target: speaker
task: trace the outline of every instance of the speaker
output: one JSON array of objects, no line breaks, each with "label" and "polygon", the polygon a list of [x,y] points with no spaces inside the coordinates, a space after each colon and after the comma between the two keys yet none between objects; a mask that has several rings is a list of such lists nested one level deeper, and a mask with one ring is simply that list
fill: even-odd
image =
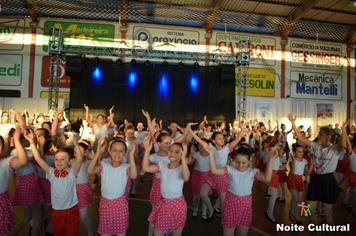
[{"label": "speaker", "polygon": [[83,69],[82,68],[82,58],[78,56],[66,56],[66,75],[69,76],[81,76],[82,74]]}]

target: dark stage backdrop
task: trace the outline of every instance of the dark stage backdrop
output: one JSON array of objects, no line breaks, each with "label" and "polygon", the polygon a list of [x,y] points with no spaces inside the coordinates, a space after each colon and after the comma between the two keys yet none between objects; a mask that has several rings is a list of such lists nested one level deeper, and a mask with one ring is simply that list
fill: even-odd
[{"label": "dark stage backdrop", "polygon": [[[148,67],[143,64],[138,63],[134,65],[127,63],[120,65],[116,65],[115,62],[100,60],[98,65],[101,69],[102,73],[102,79],[93,79],[93,69],[96,65],[93,60],[85,59],[83,62],[83,76],[72,77],[71,81],[70,104],[71,112],[81,110],[84,112],[83,104],[87,104],[90,109],[105,109],[107,112],[113,104],[114,105],[115,123],[122,123],[125,119],[135,124],[139,121],[145,121],[145,117],[141,114],[141,109],[145,109],[151,114],[151,118],[156,117],[158,122],[162,118],[165,128],[169,120],[176,120],[182,127],[188,122],[201,122],[204,116],[207,115],[209,121],[216,123],[216,121],[223,121],[228,123],[235,118],[235,83],[234,66],[224,66],[220,67],[216,66],[206,67],[201,66],[197,69],[187,65],[180,69],[177,65],[164,66],[161,64],[152,64]],[[94,117],[98,114],[93,112]]]}]

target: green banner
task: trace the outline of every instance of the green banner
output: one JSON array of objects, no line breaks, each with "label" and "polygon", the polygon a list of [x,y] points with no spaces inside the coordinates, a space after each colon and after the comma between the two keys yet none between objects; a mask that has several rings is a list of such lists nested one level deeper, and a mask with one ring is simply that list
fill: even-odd
[{"label": "green banner", "polygon": [[[62,32],[62,41],[64,45],[78,46],[113,47],[114,45],[114,37],[115,29],[114,25],[106,24],[79,23],[69,22],[60,22],[46,21],[44,25],[45,29],[50,29],[52,27],[56,27],[61,28]],[[48,50],[48,42],[51,36],[50,30],[46,30],[44,34],[43,40],[43,49],[46,53]]]}]

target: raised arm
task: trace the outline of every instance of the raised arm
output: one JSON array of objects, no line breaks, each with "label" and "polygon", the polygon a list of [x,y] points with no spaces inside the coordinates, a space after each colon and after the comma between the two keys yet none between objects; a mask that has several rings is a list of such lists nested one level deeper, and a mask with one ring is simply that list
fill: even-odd
[{"label": "raised arm", "polygon": [[52,127],[50,135],[51,135],[53,141],[56,142],[57,131],[58,125],[58,118],[59,114],[63,112],[66,108],[64,106],[63,108],[55,112],[54,117],[53,124],[52,122]]},{"label": "raised arm", "polygon": [[90,118],[89,120],[89,107],[85,104],[84,103],[84,107],[86,111],[85,116],[85,118],[88,123],[90,128],[93,128],[94,124]]},{"label": "raised arm", "polygon": [[213,151],[211,147],[209,146],[211,145],[207,145],[205,149],[209,154],[209,160],[210,172],[214,175],[225,175],[225,172],[223,168],[216,168],[216,164],[215,163]]},{"label": "raised arm", "polygon": [[157,172],[156,165],[150,165],[149,163],[149,159],[150,151],[152,147],[152,143],[151,143],[149,138],[146,138],[143,142],[143,143],[145,150],[144,157],[142,163],[142,167],[143,171],[151,173],[155,173]]},{"label": "raised arm", "polygon": [[80,148],[77,141],[76,136],[73,132],[72,139],[74,146],[77,157],[74,165],[73,168],[75,175],[77,176],[80,170],[80,168],[82,164],[83,157],[81,153]]},{"label": "raised arm", "polygon": [[308,168],[306,165],[305,169],[308,174],[310,174],[311,173],[313,169],[314,159],[315,158],[311,157],[310,160]]},{"label": "raised arm", "polygon": [[35,159],[38,165],[48,174],[49,174],[50,168],[50,166],[46,163],[44,159],[41,158],[40,153],[39,153],[35,144],[35,138],[34,134],[32,130],[31,129],[29,133],[27,130],[24,134],[24,136],[30,143],[30,147],[33,153]]},{"label": "raised arm", "polygon": [[16,128],[14,133],[13,135],[15,146],[15,150],[16,148],[18,158],[13,158],[13,160],[12,165],[14,169],[17,169],[22,167],[26,165],[28,161],[26,152],[21,144],[20,139],[21,132],[19,128]]},{"label": "raised arm", "polygon": [[235,149],[236,145],[240,142],[242,138],[243,132],[245,132],[245,128],[246,124],[245,121],[243,124],[242,122],[241,130],[237,137],[237,138],[234,139],[230,144],[231,148],[234,149]]},{"label": "raised arm", "polygon": [[[208,148],[206,147],[209,146],[207,143],[202,140],[192,131],[191,126],[189,126],[189,128],[188,129],[188,125],[187,128],[189,132],[192,136],[198,143],[204,147],[204,149]],[[190,125],[194,124],[195,124],[197,123],[193,123]]]},{"label": "raised arm", "polygon": [[20,129],[25,129],[26,127],[26,126],[24,122],[21,117],[20,113],[17,111],[13,109],[10,109],[10,112],[15,114],[14,115],[15,121],[17,116],[17,121]]},{"label": "raised arm", "polygon": [[129,175],[131,179],[136,179],[138,174],[137,172],[137,168],[135,163],[135,159],[136,151],[135,153],[136,145],[133,143],[131,146],[131,148],[129,152],[129,156],[130,168]]},{"label": "raised arm", "polygon": [[297,127],[295,123],[296,119],[297,118],[292,118],[294,117],[290,114],[288,114],[288,118],[290,121],[292,125],[292,127],[294,131],[296,136],[297,136],[298,140],[302,141],[301,142],[309,147],[311,147],[311,141],[303,137],[302,136]]},{"label": "raised arm", "polygon": [[149,126],[149,131],[151,135],[152,139],[153,141],[154,139],[155,130],[154,128],[151,121],[150,114],[148,112],[143,109],[142,110],[142,114],[146,117],[148,128]]},{"label": "raised arm", "polygon": [[190,177],[190,172],[188,167],[186,158],[187,152],[187,146],[184,142],[183,146],[183,150],[181,159],[182,171],[182,177],[184,181],[184,182],[188,182]]},{"label": "raised arm", "polygon": [[109,114],[110,118],[111,118],[109,122],[106,123],[106,127],[109,128],[113,128],[114,126],[114,113],[112,112],[114,108],[114,106],[112,106],[109,110]]},{"label": "raised arm", "polygon": [[187,159],[187,164],[190,165],[194,163],[194,161],[193,156],[196,150],[193,144],[190,149],[190,153]]},{"label": "raised arm", "polygon": [[106,149],[106,145],[105,138],[103,135],[98,141],[97,148],[97,152],[96,152],[94,157],[90,162],[87,168],[87,173],[88,175],[97,174],[100,170],[98,164],[97,166],[98,161],[100,158],[102,154]]},{"label": "raised arm", "polygon": [[337,148],[339,153],[343,151],[346,147],[347,149],[347,142],[348,138],[347,136],[347,132],[345,128],[345,127],[348,122],[349,121],[346,121],[341,128],[342,132],[341,136],[340,136],[341,138],[337,144]]}]

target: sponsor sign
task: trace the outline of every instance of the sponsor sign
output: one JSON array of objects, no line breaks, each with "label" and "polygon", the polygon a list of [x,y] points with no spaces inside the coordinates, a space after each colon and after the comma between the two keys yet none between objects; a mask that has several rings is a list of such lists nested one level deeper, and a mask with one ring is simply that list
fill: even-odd
[{"label": "sponsor sign", "polygon": [[21,85],[22,81],[22,74],[23,56],[21,55],[1,54],[0,55],[0,85],[18,86]]},{"label": "sponsor sign", "polygon": [[305,71],[291,71],[291,98],[315,99],[336,100],[342,100],[342,76],[338,74],[325,73],[321,73]]},{"label": "sponsor sign", "polygon": [[[50,67],[50,57],[48,56],[44,56],[42,62],[42,74],[41,85],[44,87],[49,87]],[[65,75],[65,63],[66,63],[64,59],[61,59],[60,66],[59,79],[60,77],[59,83],[59,87],[69,88],[70,86],[70,81],[71,77]]]},{"label": "sponsor sign", "polygon": [[[113,47],[114,43],[114,37],[115,29],[114,25],[106,24],[81,23],[69,22],[60,22],[46,21],[44,25],[45,29],[49,29],[52,27],[59,27],[62,31],[62,41],[64,45],[78,46]],[[51,36],[49,30],[46,30],[44,34],[43,41],[43,49],[46,53],[48,50],[48,42]]]},{"label": "sponsor sign", "polygon": [[[59,92],[58,98],[62,98],[69,99],[70,97],[70,92]],[[49,96],[49,92],[47,91],[42,91],[40,95],[40,98],[48,98]]]},{"label": "sponsor sign", "polygon": [[260,121],[265,122],[263,123],[267,124],[269,120],[272,120],[272,104],[271,102],[257,101],[256,102],[256,118]]},{"label": "sponsor sign", "polygon": [[24,26],[24,21],[20,19],[12,20],[8,19],[10,20],[0,20],[0,49],[3,50],[22,50],[23,46],[24,32],[23,28]]},{"label": "sponsor sign", "polygon": [[198,31],[178,30],[161,28],[147,27],[144,28],[135,26],[133,29],[133,43],[134,48],[148,48],[157,50],[182,51],[199,51],[199,43],[200,35]]},{"label": "sponsor sign", "polygon": [[272,38],[262,37],[242,36],[244,35],[231,34],[217,33],[216,38],[217,47],[217,51],[224,54],[235,54],[239,53],[239,42],[242,40],[249,40],[249,47],[251,59],[250,64],[253,65],[264,65],[264,60],[268,60],[268,64],[272,66],[272,65],[276,65],[276,40]]},{"label": "sponsor sign", "polygon": [[341,70],[345,62],[342,56],[342,47],[337,45],[333,45],[313,43],[300,41],[296,41],[292,40],[290,43],[290,49],[291,57],[290,61],[291,63],[291,67],[300,68],[306,68],[317,69],[326,70],[324,69],[333,70]]},{"label": "sponsor sign", "polygon": [[329,126],[331,129],[333,126],[333,104],[317,104],[317,117],[318,127],[322,127]]},{"label": "sponsor sign", "polygon": [[[248,70],[247,81],[247,96],[257,96],[274,97],[275,93],[275,72],[276,71],[272,70],[253,68],[249,68]],[[235,70],[236,78],[238,77],[238,68],[237,66]],[[237,83],[236,85],[236,96],[238,92],[237,89]]]}]

